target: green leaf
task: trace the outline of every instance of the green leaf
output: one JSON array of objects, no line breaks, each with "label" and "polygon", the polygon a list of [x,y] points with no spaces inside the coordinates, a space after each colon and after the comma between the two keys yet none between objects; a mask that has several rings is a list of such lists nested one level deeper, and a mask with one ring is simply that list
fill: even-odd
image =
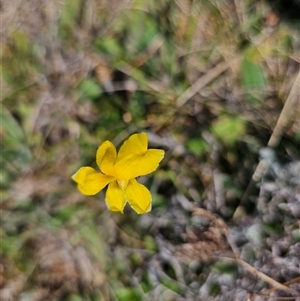
[{"label": "green leaf", "polygon": [[162,279],[161,282],[165,287],[179,294],[180,292],[180,287],[177,281],[174,281],[166,279]]},{"label": "green leaf", "polygon": [[254,89],[261,89],[265,87],[265,78],[262,69],[259,64],[256,63],[245,58],[242,62],[242,79],[243,79],[242,83],[245,89],[249,90]]},{"label": "green leaf", "polygon": [[99,96],[102,92],[102,90],[99,84],[94,80],[90,78],[86,78],[80,83],[78,89],[82,92],[85,97],[93,99]]},{"label": "green leaf", "polygon": [[228,262],[220,261],[218,261],[213,267],[213,269],[217,272],[221,274],[225,273],[228,274],[237,274],[238,270],[237,264]]},{"label": "green leaf", "polygon": [[264,231],[271,235],[274,234],[280,234],[284,231],[282,223],[279,221],[277,222],[267,222],[263,223]]},{"label": "green leaf", "polygon": [[[143,12],[137,13],[138,12],[133,12],[132,17],[132,37],[136,43],[134,51],[142,51],[146,48],[150,46],[149,45],[154,37],[157,33],[157,25],[153,20],[148,17],[148,15]],[[141,29],[141,25],[143,29],[142,31]]]},{"label": "green leaf", "polygon": [[241,83],[243,88],[246,93],[248,101],[253,102],[262,101],[264,96],[264,92],[266,87],[266,81],[264,73],[259,63],[260,58],[260,54],[257,54],[257,50],[253,49],[249,49],[246,53],[241,63]]},{"label": "green leaf", "polygon": [[14,140],[17,142],[25,142],[25,136],[23,131],[20,125],[6,108],[2,106],[0,106],[0,124],[3,126],[2,130]]},{"label": "green leaf", "polygon": [[298,142],[300,142],[300,131],[296,131],[294,134],[294,139]]},{"label": "green leaf", "polygon": [[[0,123],[2,126],[0,133],[0,135],[2,142],[5,147],[0,149],[0,163],[5,167],[4,169],[14,166],[19,170],[26,165],[31,161],[32,157],[31,151],[26,143],[26,138],[24,133],[19,123],[15,119],[12,115],[5,107],[1,106],[0,109]],[[5,174],[4,178],[8,179],[10,174]]]},{"label": "green leaf", "polygon": [[210,282],[209,285],[209,294],[212,296],[216,296],[220,293],[221,289],[220,284],[216,282]]},{"label": "green leaf", "polygon": [[79,209],[78,210],[78,206],[74,205],[68,205],[70,206],[66,206],[59,208],[58,209],[55,214],[55,218],[61,221],[62,223],[65,222],[69,221],[76,213]]},{"label": "green leaf", "polygon": [[300,229],[297,229],[292,231],[292,235],[293,239],[297,242],[300,242]]},{"label": "green leaf", "polygon": [[67,0],[62,7],[63,8],[60,16],[59,23],[60,21],[60,26],[65,27],[72,27],[76,21],[76,17],[80,11],[80,6],[81,2],[78,0]]},{"label": "green leaf", "polygon": [[68,301],[82,301],[83,300],[82,297],[78,296],[80,295],[75,294],[72,294],[68,297]]},{"label": "green leaf", "polygon": [[141,297],[134,289],[130,288],[118,288],[115,292],[116,295],[118,300],[121,301],[129,301],[127,300],[134,301],[140,301],[141,299]]},{"label": "green leaf", "polygon": [[24,55],[22,56],[29,54],[31,49],[31,44],[29,40],[28,36],[25,32],[19,31],[15,31],[11,36],[11,38],[13,42],[15,48],[15,52],[19,54],[20,55]]},{"label": "green leaf", "polygon": [[111,55],[112,54],[116,56],[121,55],[121,54],[123,50],[121,46],[115,38],[111,37],[106,37],[105,39],[101,38],[96,39],[94,43],[95,48],[101,52],[106,53]]},{"label": "green leaf", "polygon": [[212,125],[212,129],[213,133],[227,145],[231,145],[233,144],[244,135],[245,131],[246,124],[244,120],[234,116],[222,116],[218,118],[218,120]]},{"label": "green leaf", "polygon": [[188,140],[186,145],[187,149],[196,155],[201,155],[206,151],[208,150],[208,144],[201,138],[196,138]]}]

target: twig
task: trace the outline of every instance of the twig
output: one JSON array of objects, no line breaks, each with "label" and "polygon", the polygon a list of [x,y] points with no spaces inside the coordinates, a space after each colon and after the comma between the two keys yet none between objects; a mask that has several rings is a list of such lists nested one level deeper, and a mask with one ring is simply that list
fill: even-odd
[{"label": "twig", "polygon": [[243,2],[244,1],[234,0],[234,3],[236,10],[239,22],[239,26],[243,26],[244,22],[244,16],[242,8]]},{"label": "twig", "polygon": [[[204,87],[218,76],[224,72],[233,65],[240,61],[242,59],[243,55],[239,54],[234,59],[227,61],[225,61],[219,64],[212,69],[208,71],[205,75],[200,78],[193,84],[184,92],[177,98],[175,103],[177,107],[181,107],[182,106],[191,98],[197,93]],[[266,34],[261,34],[257,35],[252,41],[252,44],[256,46],[260,45],[260,44],[272,35],[275,31],[275,29],[274,29]]]},{"label": "twig", "polygon": [[[296,278],[284,283],[284,285],[287,285],[285,286],[296,283],[300,283],[300,277],[298,277]],[[270,289],[269,289],[265,291],[262,292],[262,295],[266,295],[271,293],[274,289],[272,288]]]},{"label": "twig", "polygon": [[231,262],[235,262],[241,265],[242,266],[251,273],[266,282],[273,286],[275,288],[279,290],[282,290],[291,292],[299,294],[298,293],[298,292],[282,284],[270,277],[259,271],[246,262],[241,259],[237,258],[233,258],[224,256],[216,256],[217,259],[224,259]]},{"label": "twig", "polygon": [[223,62],[219,64],[212,69],[210,70],[193,84],[184,92],[176,99],[176,106],[179,107],[183,106],[186,102],[202,89],[204,87],[218,76],[224,72],[233,65],[241,59],[240,55],[233,59],[228,61]]},{"label": "twig", "polygon": [[288,123],[294,116],[294,114],[298,111],[295,109],[297,106],[297,102],[299,107],[300,103],[300,70],[296,78],[289,94],[280,115],[268,143],[269,148],[270,147],[276,147],[279,143],[284,130]]},{"label": "twig", "polygon": [[[293,118],[297,111],[297,102],[300,107],[300,97],[299,99],[300,91],[300,70],[296,78],[289,94],[279,117],[276,124],[272,134],[269,140],[267,145],[272,148],[276,147],[279,143],[282,135],[286,126],[287,126],[289,121]],[[257,166],[254,172],[251,180],[246,190],[241,199],[240,206],[244,204],[247,201],[248,197],[252,190],[265,174],[267,166],[264,163],[262,159]]]},{"label": "twig", "polygon": [[[295,301],[295,296],[291,297],[283,297],[277,296],[275,297],[274,297],[276,301]],[[269,298],[270,296],[271,295],[267,295],[255,293],[256,294],[251,294],[252,298],[253,296],[262,298],[266,300],[270,300],[266,298]],[[255,299],[248,299],[250,301]]]},{"label": "twig", "polygon": [[153,79],[150,81],[147,79],[141,79],[139,72],[141,72],[140,70],[131,65],[127,63],[123,62],[122,66],[117,66],[116,68],[130,77],[134,79],[138,82],[146,86],[152,90],[161,94],[166,98],[170,100],[174,100],[173,99],[172,93],[165,88],[159,81]]}]

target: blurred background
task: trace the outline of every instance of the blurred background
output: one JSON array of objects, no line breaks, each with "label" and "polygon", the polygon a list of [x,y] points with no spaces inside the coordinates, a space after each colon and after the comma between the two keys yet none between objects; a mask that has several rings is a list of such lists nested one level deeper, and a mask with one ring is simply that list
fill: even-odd
[{"label": "blurred background", "polygon": [[[254,300],[271,300],[271,295],[293,300],[300,295],[300,105],[299,101],[300,27],[300,1],[182,0],[143,1],[129,0],[68,0],[52,1],[30,0],[0,1],[1,25],[1,171],[1,216],[0,295],[2,301],[91,301]],[[93,197],[81,196],[70,177],[80,166],[95,166],[95,152],[101,141],[110,140],[118,147],[130,135],[137,132],[148,132],[150,147],[165,149],[167,155],[155,173],[139,180],[151,190],[153,197],[153,210],[141,217],[128,207],[123,214],[109,212],[106,208],[103,192]]]}]

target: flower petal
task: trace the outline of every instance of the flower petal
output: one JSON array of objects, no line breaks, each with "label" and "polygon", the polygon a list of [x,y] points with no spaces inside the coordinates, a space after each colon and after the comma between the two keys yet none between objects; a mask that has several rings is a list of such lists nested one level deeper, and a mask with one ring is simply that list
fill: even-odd
[{"label": "flower petal", "polygon": [[118,153],[117,161],[121,160],[124,158],[133,154],[136,154],[146,152],[148,147],[148,137],[146,133],[142,133],[138,134],[135,134],[130,136],[123,144],[120,148],[120,149]]},{"label": "flower petal", "polygon": [[156,170],[160,161],[164,158],[164,151],[156,149],[150,149],[143,153],[134,154],[127,156],[121,160],[116,162],[115,167],[114,166],[116,177],[119,179],[128,180],[144,175],[148,174]]},{"label": "flower petal", "polygon": [[107,176],[98,172],[94,169],[90,167],[81,167],[72,177],[72,179],[78,184],[78,188],[81,193],[85,195],[95,195],[101,190],[108,184],[116,178],[108,176]]},{"label": "flower petal", "polygon": [[99,146],[97,151],[96,154],[96,162],[100,169],[104,174],[114,176],[114,167],[113,167],[116,160],[117,154],[115,146],[109,141],[105,141]]},{"label": "flower petal", "polygon": [[114,181],[110,183],[107,190],[105,199],[108,209],[112,211],[119,211],[123,213],[123,210],[126,204],[126,202],[123,191],[118,184],[117,181]]},{"label": "flower petal", "polygon": [[131,207],[139,214],[143,214],[148,212],[151,210],[151,206],[152,198],[150,191],[143,185],[139,183],[134,179],[130,180],[126,190],[126,198]]}]

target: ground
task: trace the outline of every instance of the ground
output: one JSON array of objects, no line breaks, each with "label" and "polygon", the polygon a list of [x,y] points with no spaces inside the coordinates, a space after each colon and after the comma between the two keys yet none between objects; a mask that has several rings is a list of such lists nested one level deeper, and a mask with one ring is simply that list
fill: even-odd
[{"label": "ground", "polygon": [[[88,0],[36,1],[10,0],[1,4],[1,168],[1,216],[0,296],[3,301],[21,300],[42,301],[128,301],[143,300],[159,301],[184,300],[229,301],[300,300],[300,91],[299,63],[300,31],[297,15],[298,0],[291,7],[262,1],[221,0],[183,1]],[[157,171],[138,180],[151,190],[153,201],[152,212],[139,216],[128,206],[123,214],[108,211],[104,199],[105,191],[90,197],[81,195],[70,177],[82,166],[96,166],[95,153],[100,143],[110,139],[118,148],[127,137],[136,132],[147,132],[150,147],[164,149],[166,154]]]}]

